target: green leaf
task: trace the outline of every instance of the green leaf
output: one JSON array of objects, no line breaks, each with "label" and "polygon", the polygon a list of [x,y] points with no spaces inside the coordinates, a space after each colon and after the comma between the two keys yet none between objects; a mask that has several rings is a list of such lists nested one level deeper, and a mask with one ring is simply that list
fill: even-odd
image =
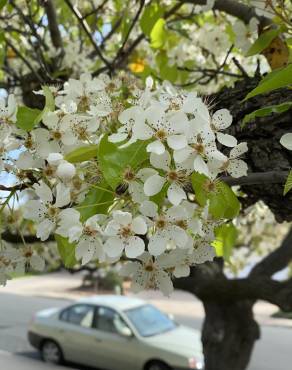
[{"label": "green leaf", "polygon": [[0,0],[0,10],[2,10],[6,4],[7,4],[8,0]]},{"label": "green leaf", "polygon": [[167,40],[167,33],[165,28],[166,22],[163,18],[159,18],[156,22],[151,31],[150,36],[151,43],[151,47],[155,49],[159,49],[163,47],[165,44]]},{"label": "green leaf", "polygon": [[238,232],[235,226],[231,223],[227,224],[222,225],[215,229],[215,234],[216,238],[214,242],[212,244],[215,248],[217,256],[221,257],[225,257],[223,258],[228,261],[230,258],[232,250],[236,243],[238,235]]},{"label": "green leaf", "polygon": [[277,37],[281,30],[279,29],[272,29],[265,32],[263,32],[246,53],[246,57],[251,56],[258,54],[269,46],[273,40]]},{"label": "green leaf", "polygon": [[91,190],[87,193],[83,202],[75,208],[80,212],[82,222],[86,221],[90,217],[96,214],[106,214],[110,206],[113,203],[115,195],[108,187],[105,181],[103,181],[93,186]]},{"label": "green leaf", "polygon": [[89,160],[92,158],[96,157],[98,150],[98,145],[90,145],[86,146],[83,146],[72,151],[65,155],[64,159],[72,163],[77,163]]},{"label": "green leaf", "polygon": [[37,124],[41,121],[42,115],[42,111],[38,109],[34,109],[26,107],[27,106],[23,106],[18,108],[16,126],[21,129],[28,131],[32,130],[36,124]]},{"label": "green leaf", "polygon": [[55,109],[55,100],[53,95],[49,87],[47,86],[42,86],[42,89],[44,93],[45,99],[45,105],[44,109],[51,111],[54,111]]},{"label": "green leaf", "polygon": [[149,37],[153,28],[155,24],[159,18],[162,18],[163,14],[163,10],[159,4],[157,3],[153,3],[155,4],[150,4],[146,6],[141,17],[140,22],[140,26],[144,34]]},{"label": "green leaf", "polygon": [[292,64],[289,64],[289,65],[283,68],[273,71],[264,78],[261,81],[258,86],[254,89],[245,97],[244,101],[248,99],[257,95],[269,92],[273,90],[288,86],[292,84]]},{"label": "green leaf", "polygon": [[237,216],[239,212],[240,208],[240,203],[232,190],[226,183],[219,181],[212,182],[207,176],[195,172],[192,175],[192,185],[195,193],[196,199],[201,206],[205,206],[209,199],[209,211],[212,216],[216,219],[226,218],[227,219],[231,219]]},{"label": "green leaf", "polygon": [[43,110],[35,109],[30,108],[25,106],[19,107],[17,113],[17,120],[16,125],[17,127],[26,131],[30,131],[39,123],[40,123],[44,115],[48,111],[53,111],[55,108],[55,104],[53,95],[48,86],[44,86],[42,87],[45,97],[45,106]]},{"label": "green leaf", "polygon": [[[159,69],[159,77],[163,80],[167,80],[174,83],[177,80],[179,72],[176,65],[169,66],[169,59],[166,52],[164,50],[160,50],[157,54],[155,58],[157,66]],[[169,37],[168,40],[169,42]]]},{"label": "green leaf", "polygon": [[57,234],[55,234],[55,239],[57,243],[58,250],[62,261],[65,267],[70,268],[74,267],[77,262],[75,256],[75,251],[76,245],[72,243],[69,243],[68,238],[63,237]]},{"label": "green leaf", "polygon": [[292,188],[292,170],[290,170],[290,171],[287,178],[284,188],[284,193],[282,194],[286,195]]},{"label": "green leaf", "polygon": [[207,190],[206,190],[204,185],[205,185],[207,181],[209,181],[208,177],[205,175],[195,172],[192,175],[191,179],[192,181],[192,186],[194,190],[196,197],[196,199],[201,206],[205,206],[206,203],[209,195]]},{"label": "green leaf", "polygon": [[276,105],[268,106],[257,110],[245,116],[242,123],[242,127],[247,123],[253,120],[257,117],[264,117],[269,115],[273,113],[282,113],[288,110],[292,107],[292,102],[286,102]]},{"label": "green leaf", "polygon": [[98,158],[102,173],[107,183],[115,190],[116,188],[122,181],[125,168],[129,167],[135,170],[141,163],[147,160],[148,156],[146,151],[146,147],[148,143],[144,141],[138,141],[127,147],[121,148],[115,144],[109,142],[107,136],[104,136],[100,142],[99,147],[98,154]]}]

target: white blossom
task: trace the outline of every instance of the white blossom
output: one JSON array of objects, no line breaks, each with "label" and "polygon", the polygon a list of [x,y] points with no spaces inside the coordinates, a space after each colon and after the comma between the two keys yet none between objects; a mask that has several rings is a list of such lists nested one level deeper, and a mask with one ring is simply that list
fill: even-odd
[{"label": "white blossom", "polygon": [[133,218],[131,214],[132,213],[120,211],[113,211],[113,218],[107,225],[105,229],[105,234],[108,238],[104,245],[104,249],[108,256],[113,257],[120,256],[124,249],[127,257],[134,258],[138,256],[144,252],[145,246],[143,239],[135,234],[141,235],[145,235],[147,232],[147,226],[145,222],[141,216]]}]

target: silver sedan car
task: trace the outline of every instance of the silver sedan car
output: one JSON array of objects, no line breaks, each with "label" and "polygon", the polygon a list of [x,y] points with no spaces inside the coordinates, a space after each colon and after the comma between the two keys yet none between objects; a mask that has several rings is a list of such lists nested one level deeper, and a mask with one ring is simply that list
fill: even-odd
[{"label": "silver sedan car", "polygon": [[166,370],[203,369],[203,357],[199,332],[177,324],[166,315],[155,307],[139,299],[120,296],[94,296],[79,301],[63,309],[52,308],[38,312],[32,320],[29,328],[28,337],[31,345],[39,349],[44,361],[57,364],[66,361],[74,362],[97,368],[112,370]]}]

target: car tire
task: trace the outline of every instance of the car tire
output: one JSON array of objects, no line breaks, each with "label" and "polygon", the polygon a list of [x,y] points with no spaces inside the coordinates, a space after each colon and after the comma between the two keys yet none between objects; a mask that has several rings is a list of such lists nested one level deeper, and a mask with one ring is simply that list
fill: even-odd
[{"label": "car tire", "polygon": [[160,361],[152,361],[146,366],[146,370],[172,370],[169,366],[164,363]]},{"label": "car tire", "polygon": [[46,340],[42,343],[41,350],[41,356],[43,361],[47,363],[56,364],[61,364],[63,361],[63,356],[62,351],[60,347],[55,341],[51,340]]}]

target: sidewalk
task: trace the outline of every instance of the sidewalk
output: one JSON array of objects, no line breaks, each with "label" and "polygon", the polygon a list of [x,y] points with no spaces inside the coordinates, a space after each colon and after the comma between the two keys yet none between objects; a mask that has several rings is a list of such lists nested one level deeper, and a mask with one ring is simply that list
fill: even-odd
[{"label": "sidewalk", "polygon": [[[80,288],[83,276],[82,273],[74,274],[70,274],[66,272],[58,272],[49,274],[24,278],[15,279],[8,282],[6,287],[1,287],[0,291],[7,293],[29,296],[39,296],[63,299],[70,299],[75,300],[88,295],[94,294],[89,291],[81,291]],[[187,316],[202,320],[204,316],[204,310],[201,302],[192,295],[182,291],[175,291],[169,298],[164,296],[159,291],[145,291],[135,295],[157,306],[163,311],[173,315]],[[259,301],[254,307],[255,319],[262,325],[288,327],[292,327],[292,320],[276,318],[269,317],[272,313],[277,312],[277,307],[268,303]],[[128,294],[133,296],[133,293]]]}]

